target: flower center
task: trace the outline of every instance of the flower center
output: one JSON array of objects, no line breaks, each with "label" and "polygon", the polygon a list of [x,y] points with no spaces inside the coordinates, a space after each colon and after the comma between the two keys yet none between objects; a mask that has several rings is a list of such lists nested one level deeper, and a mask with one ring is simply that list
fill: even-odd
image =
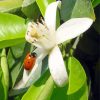
[{"label": "flower center", "polygon": [[31,37],[33,37],[37,39],[40,39],[38,38],[42,37],[42,35],[40,31],[43,31],[41,30],[40,29],[40,22],[39,24],[33,23],[31,25],[32,28],[30,32]]},{"label": "flower center", "polygon": [[26,39],[27,40],[35,45],[35,46],[39,45],[46,49],[50,49],[55,45],[55,41],[54,37],[55,37],[53,33],[53,36],[50,32],[50,31],[43,20],[42,19],[42,24],[39,22],[35,23],[33,22],[29,23],[27,32]]}]

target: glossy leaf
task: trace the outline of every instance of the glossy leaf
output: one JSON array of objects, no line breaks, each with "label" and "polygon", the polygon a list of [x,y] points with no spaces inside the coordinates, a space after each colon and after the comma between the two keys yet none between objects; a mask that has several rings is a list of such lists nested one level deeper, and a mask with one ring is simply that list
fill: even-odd
[{"label": "glossy leaf", "polygon": [[[52,84],[51,85],[50,87],[48,82],[49,82],[49,80],[47,81],[48,77],[50,76],[50,73],[48,71],[34,85],[31,86],[27,92],[25,93],[25,95],[22,97],[22,100],[27,100],[28,98],[29,100],[33,100],[34,99],[34,100],[40,100],[40,99],[38,99],[40,95],[41,96],[41,94],[44,89],[46,93],[47,92],[48,94],[49,90],[45,89],[45,85],[48,88],[47,86],[49,86],[49,88],[52,88]],[[44,96],[44,92],[43,92],[43,96]],[[51,83],[52,83],[52,80],[51,80]],[[47,81],[47,82],[46,81]],[[46,95],[45,95],[46,96]]]},{"label": "glossy leaf", "polygon": [[9,88],[9,72],[8,67],[6,53],[6,51],[7,50],[3,49],[1,55],[1,66],[4,78],[5,84],[5,86],[8,91]]},{"label": "glossy leaf", "polygon": [[[0,57],[1,55],[0,62],[0,99],[3,100],[7,100],[8,96],[9,80],[9,76],[7,62],[6,56],[5,52],[6,54],[5,49],[2,50],[0,50],[0,55],[1,53]],[[8,75],[8,76],[7,77],[7,75]]]},{"label": "glossy leaf", "polygon": [[69,95],[66,93],[68,88],[68,85],[64,87],[61,88],[57,87],[55,88],[53,92],[50,100],[88,100],[88,88],[86,82],[85,83],[78,91],[74,93]]},{"label": "glossy leaf", "polygon": [[21,39],[16,39],[6,40],[0,41],[0,48],[3,48],[12,46],[22,43],[26,42],[25,41],[25,39],[23,38]]},{"label": "glossy leaf", "polygon": [[22,18],[15,15],[10,14],[6,13],[0,13],[0,48],[11,46],[21,43],[25,41],[25,37],[24,39],[26,30],[25,20]]},{"label": "glossy leaf", "polygon": [[79,61],[75,58],[73,57],[69,57],[68,62],[69,76],[69,83],[68,92],[66,93],[71,94],[79,90],[84,84],[86,80],[86,75],[84,70],[82,66]]},{"label": "glossy leaf", "polygon": [[88,94],[89,96],[88,91],[88,87],[86,83],[86,81],[81,88],[76,92],[70,95],[68,95],[68,99],[72,100],[76,100],[74,99],[79,100],[88,100]]},{"label": "glossy leaf", "polygon": [[3,73],[0,65],[0,99],[3,100],[7,100],[8,96],[7,98],[7,93],[8,91],[6,87],[4,78]]},{"label": "glossy leaf", "polygon": [[100,4],[100,0],[93,0],[93,2],[92,3],[94,8]]},{"label": "glossy leaf", "polygon": [[35,2],[35,0],[23,0],[22,8],[23,7],[25,7]]},{"label": "glossy leaf", "polygon": [[61,11],[61,19],[65,21],[71,18],[73,18],[77,17],[75,18],[80,17],[88,17],[93,19],[94,21],[95,19],[95,17],[92,5],[90,0],[62,0]]},{"label": "glossy leaf", "polygon": [[0,12],[8,12],[13,10],[13,11],[21,7],[23,0],[0,0]]},{"label": "glossy leaf", "polygon": [[36,0],[24,0],[22,7],[22,12],[29,18],[35,21],[37,21],[37,17],[38,19],[40,15],[40,12],[36,2],[34,1]]},{"label": "glossy leaf", "polygon": [[38,6],[43,16],[45,15],[45,11],[49,3],[50,4],[52,2],[57,1],[55,0],[36,0]]},{"label": "glossy leaf", "polygon": [[64,87],[55,87],[50,100],[70,100],[68,98],[67,91],[68,85]]},{"label": "glossy leaf", "polygon": [[45,85],[45,86],[41,92],[37,99],[40,100],[49,100],[51,97],[54,87],[54,82],[51,76],[50,76]]}]

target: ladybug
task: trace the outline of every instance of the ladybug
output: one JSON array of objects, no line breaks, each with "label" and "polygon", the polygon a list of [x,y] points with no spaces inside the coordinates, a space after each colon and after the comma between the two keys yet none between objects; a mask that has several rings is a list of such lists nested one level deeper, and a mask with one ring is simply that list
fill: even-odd
[{"label": "ladybug", "polygon": [[36,53],[34,52],[32,53],[28,53],[25,58],[24,61],[24,68],[27,70],[31,70],[35,64],[36,60]]}]

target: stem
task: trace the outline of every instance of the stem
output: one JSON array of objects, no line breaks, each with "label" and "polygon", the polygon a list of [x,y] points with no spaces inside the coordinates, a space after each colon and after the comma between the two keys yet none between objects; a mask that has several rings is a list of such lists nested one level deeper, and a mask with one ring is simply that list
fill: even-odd
[{"label": "stem", "polygon": [[70,50],[70,55],[72,56],[73,55],[74,51],[76,48],[80,38],[81,37],[77,37],[71,49]]}]

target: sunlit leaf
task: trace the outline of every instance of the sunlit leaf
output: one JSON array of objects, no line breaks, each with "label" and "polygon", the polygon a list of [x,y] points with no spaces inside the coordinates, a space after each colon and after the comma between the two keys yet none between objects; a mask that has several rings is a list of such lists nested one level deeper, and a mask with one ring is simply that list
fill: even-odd
[{"label": "sunlit leaf", "polygon": [[79,100],[88,100],[88,94],[89,96],[88,91],[88,87],[86,83],[86,81],[81,88],[76,92],[70,95],[68,95],[68,100],[76,100],[74,99]]},{"label": "sunlit leaf", "polygon": [[4,78],[3,73],[0,65],[0,99],[3,100],[7,100],[8,96],[7,98],[8,94],[7,96],[8,91],[6,87]]},{"label": "sunlit leaf", "polygon": [[50,100],[54,87],[54,82],[51,76],[50,76],[45,85],[45,86],[41,92],[37,99],[40,100]]},{"label": "sunlit leaf", "polygon": [[26,29],[25,20],[22,18],[15,15],[10,14],[6,13],[0,13],[0,48],[11,46],[21,43],[25,41],[25,35]]},{"label": "sunlit leaf", "polygon": [[69,76],[69,83],[68,92],[66,93],[71,94],[77,91],[83,86],[86,81],[86,75],[84,70],[82,66],[79,61],[75,58],[73,57],[69,57],[68,62]]},{"label": "sunlit leaf", "polygon": [[4,78],[5,84],[5,86],[8,91],[9,88],[9,72],[8,67],[6,53],[6,51],[7,50],[3,49],[1,55],[1,66]]},{"label": "sunlit leaf", "polygon": [[[32,85],[23,97],[22,100],[28,100],[26,99],[34,100],[32,99],[37,100],[49,100],[51,97],[51,95],[53,91],[54,87],[54,83],[52,77],[50,77],[48,76],[50,75],[48,71],[33,85]],[[49,79],[47,78],[49,77]]]},{"label": "sunlit leaf", "polygon": [[45,15],[45,11],[49,3],[50,4],[52,2],[57,1],[55,0],[36,0],[36,1],[41,12],[43,16]]},{"label": "sunlit leaf", "polygon": [[53,92],[50,100],[88,100],[88,87],[86,83],[85,81],[85,83],[78,91],[74,93],[69,95],[66,93],[68,88],[68,86],[62,87],[63,88],[56,87]]},{"label": "sunlit leaf", "polygon": [[13,11],[19,8],[20,7],[21,7],[23,0],[0,0],[0,12],[8,12],[13,10]]},{"label": "sunlit leaf", "polygon": [[23,0],[22,8],[23,7],[25,7],[35,2],[35,0]]}]

